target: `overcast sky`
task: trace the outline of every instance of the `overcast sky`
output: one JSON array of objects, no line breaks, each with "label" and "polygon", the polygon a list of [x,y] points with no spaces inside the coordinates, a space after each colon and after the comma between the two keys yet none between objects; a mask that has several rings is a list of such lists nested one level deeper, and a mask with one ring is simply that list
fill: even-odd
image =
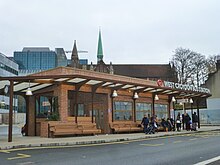
[{"label": "overcast sky", "polygon": [[188,48],[207,56],[211,55],[220,54],[220,0],[0,0],[0,52],[9,56],[13,56],[13,51],[21,51],[23,47],[31,46],[35,47],[39,46],[48,47],[53,50],[57,47],[61,47],[67,50],[72,50],[74,40],[77,40],[77,46],[78,50],[88,50],[87,54],[79,54],[79,58],[87,58],[91,62],[96,63],[98,36],[99,27],[101,27],[104,56],[104,61],[108,64],[111,60],[113,64],[163,64],[169,62],[173,54],[174,50],[178,47]]}]

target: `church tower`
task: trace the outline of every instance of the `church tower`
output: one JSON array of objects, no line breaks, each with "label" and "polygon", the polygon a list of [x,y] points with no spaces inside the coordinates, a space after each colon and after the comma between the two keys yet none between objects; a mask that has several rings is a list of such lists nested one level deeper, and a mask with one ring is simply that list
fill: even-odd
[{"label": "church tower", "polygon": [[75,39],[74,44],[71,57],[71,62],[70,66],[76,68],[81,68],[79,61],[77,49],[76,45],[76,41]]},{"label": "church tower", "polygon": [[102,43],[101,34],[101,30],[99,30],[99,34],[98,43],[97,58],[97,63],[99,63],[99,61],[103,60],[103,52]]},{"label": "church tower", "polygon": [[97,58],[97,64],[94,70],[100,72],[108,73],[113,74],[114,74],[114,70],[111,62],[110,67],[110,68],[107,66],[103,60],[103,50],[102,43],[101,34],[101,30],[99,29],[98,43]]}]

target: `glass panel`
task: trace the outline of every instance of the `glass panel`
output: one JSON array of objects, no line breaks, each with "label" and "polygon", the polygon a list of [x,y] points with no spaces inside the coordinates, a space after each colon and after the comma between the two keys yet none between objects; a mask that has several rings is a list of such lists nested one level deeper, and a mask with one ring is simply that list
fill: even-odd
[{"label": "glass panel", "polygon": [[113,112],[114,113],[113,118],[114,116],[114,120],[132,120],[132,102],[127,102],[123,101],[125,102],[116,101],[115,103],[114,101],[114,106],[115,108]]},{"label": "glass panel", "polygon": [[84,116],[84,105],[82,104],[78,104],[78,116]]},{"label": "glass panel", "polygon": [[157,115],[158,119],[162,119],[163,118],[167,119],[168,117],[168,106],[164,104],[155,104],[155,115]]},{"label": "glass panel", "polygon": [[145,113],[146,114],[150,114],[151,117],[151,104],[149,103],[136,103],[136,120],[142,120],[142,119]]}]

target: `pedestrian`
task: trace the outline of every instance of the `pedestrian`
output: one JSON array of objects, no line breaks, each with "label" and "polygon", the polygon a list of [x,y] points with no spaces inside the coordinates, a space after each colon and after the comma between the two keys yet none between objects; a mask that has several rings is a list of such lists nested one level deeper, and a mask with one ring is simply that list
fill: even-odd
[{"label": "pedestrian", "polygon": [[197,129],[198,117],[195,111],[192,116],[192,129],[190,129],[196,131]]},{"label": "pedestrian", "polygon": [[144,133],[147,133],[148,126],[149,122],[149,118],[148,120],[146,113],[142,119],[141,125],[143,125],[144,129],[143,128]]},{"label": "pedestrian", "polygon": [[168,131],[168,125],[167,120],[166,122],[164,118],[162,118],[161,125],[163,127],[163,131],[169,132]]},{"label": "pedestrian", "polygon": [[185,116],[185,121],[184,121],[186,125],[186,130],[189,131],[190,129],[190,125],[191,119],[189,115],[188,114],[187,112]]},{"label": "pedestrian", "polygon": [[176,118],[176,123],[177,131],[181,131],[181,121],[180,112],[178,112],[177,119]]},{"label": "pedestrian", "polygon": [[182,128],[184,131],[185,119],[185,114],[182,114]]}]

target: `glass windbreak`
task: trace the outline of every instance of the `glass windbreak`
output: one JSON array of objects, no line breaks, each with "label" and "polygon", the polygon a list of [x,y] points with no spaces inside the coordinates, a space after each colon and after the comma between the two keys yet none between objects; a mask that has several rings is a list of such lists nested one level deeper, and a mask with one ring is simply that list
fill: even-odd
[{"label": "glass windbreak", "polygon": [[142,120],[142,119],[145,113],[146,114],[150,114],[151,117],[151,104],[149,103],[136,103],[136,120]]},{"label": "glass windbreak", "polygon": [[160,119],[164,118],[167,119],[168,117],[168,105],[164,104],[155,104],[155,115],[157,115],[157,118]]},{"label": "glass windbreak", "polygon": [[84,111],[84,104],[78,104],[78,116],[85,116]]},{"label": "glass windbreak", "polygon": [[114,120],[132,120],[132,102],[128,102],[122,101],[124,102],[119,101],[115,101],[117,102],[114,102]]}]

